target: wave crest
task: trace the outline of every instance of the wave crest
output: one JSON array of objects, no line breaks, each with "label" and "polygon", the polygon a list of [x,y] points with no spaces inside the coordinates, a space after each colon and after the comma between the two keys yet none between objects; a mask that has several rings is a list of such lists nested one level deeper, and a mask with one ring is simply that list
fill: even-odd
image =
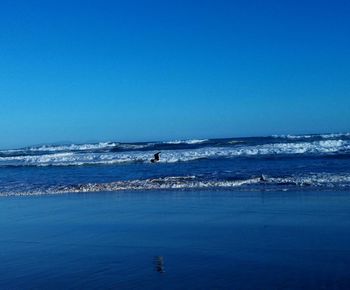
[{"label": "wave crest", "polygon": [[313,134],[297,135],[293,135],[289,134],[285,135],[272,135],[273,138],[289,139],[293,140],[304,139],[319,138],[328,139],[346,137],[350,137],[350,133],[330,133],[326,134]]},{"label": "wave crest", "polygon": [[166,141],[162,143],[167,144],[188,144],[190,145],[195,144],[199,144],[209,141],[209,139],[190,139],[188,140],[180,140]]},{"label": "wave crest", "polygon": [[[206,147],[194,149],[168,150],[162,151],[161,156],[160,163],[166,163],[183,162],[204,159],[247,157],[275,155],[327,154],[346,153],[350,153],[350,142],[342,140],[325,140],[321,141],[292,143],[275,143],[251,146],[239,145],[232,147]],[[129,151],[127,152],[63,152],[50,154],[0,157],[0,166],[72,166],[79,165],[118,164],[123,163],[148,162],[153,157],[153,153],[148,151]]]},{"label": "wave crest", "polygon": [[40,188],[33,190],[18,192],[13,191],[5,192],[0,191],[0,195],[29,195],[52,194],[74,193],[95,192],[128,191],[151,190],[181,190],[204,189],[233,189],[237,190],[240,189],[272,191],[274,190],[303,189],[309,188],[312,189],[346,189],[350,188],[350,174],[346,173],[339,174],[321,173],[302,176],[271,177],[267,176],[252,177],[244,179],[228,180],[206,180],[196,176],[172,176],[155,178],[120,181],[105,183],[91,183],[72,185],[58,186],[54,186],[47,188]]}]

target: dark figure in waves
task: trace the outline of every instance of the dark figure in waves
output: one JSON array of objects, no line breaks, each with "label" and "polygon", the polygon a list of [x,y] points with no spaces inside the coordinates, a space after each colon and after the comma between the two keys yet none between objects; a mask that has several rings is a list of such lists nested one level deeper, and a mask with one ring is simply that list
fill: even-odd
[{"label": "dark figure in waves", "polygon": [[157,152],[159,153],[154,154],[154,159],[149,160],[151,161],[151,163],[155,163],[159,161],[160,159],[160,153],[162,152]]},{"label": "dark figure in waves", "polygon": [[267,181],[267,177],[263,174],[261,174],[260,179],[261,182],[266,182]]}]

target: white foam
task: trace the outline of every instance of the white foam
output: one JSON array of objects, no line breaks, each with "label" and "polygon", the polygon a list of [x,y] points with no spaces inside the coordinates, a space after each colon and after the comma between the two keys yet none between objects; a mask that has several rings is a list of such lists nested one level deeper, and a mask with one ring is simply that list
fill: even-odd
[{"label": "white foam", "polygon": [[326,139],[331,138],[346,137],[350,137],[350,133],[335,133],[331,134],[322,134],[321,137]]},{"label": "white foam", "polygon": [[61,145],[44,145],[36,147],[37,146],[19,149],[14,149],[0,150],[0,153],[8,154],[20,152],[24,154],[29,152],[32,153],[59,152],[82,151],[106,150],[116,148],[127,150],[136,150],[146,148],[153,146],[158,143],[146,143],[142,144],[132,143],[105,142],[98,143],[77,144]]},{"label": "white foam", "polygon": [[51,186],[51,187],[14,191],[3,188],[0,195],[29,195],[52,194],[72,193],[95,192],[112,191],[135,190],[175,190],[198,189],[249,189],[249,190],[262,188],[265,190],[286,190],[291,186],[292,189],[301,188],[338,189],[350,187],[350,173],[344,173],[335,174],[329,173],[316,173],[305,175],[296,175],[284,177],[274,177],[264,176],[264,181],[259,177],[254,177],[238,180],[204,180],[194,176],[172,176],[147,179],[140,179],[121,181],[106,183],[91,183],[62,186]]},{"label": "white foam", "polygon": [[55,146],[53,145],[45,145],[38,147],[30,147],[25,149],[25,150],[32,151],[39,151],[37,152],[43,151],[47,152],[54,151],[79,151],[90,150],[103,149],[107,149],[115,147],[119,145],[119,143],[111,142],[99,142],[101,143],[91,144],[80,144],[60,145]]},{"label": "white foam", "polygon": [[245,156],[287,154],[300,154],[335,153],[339,151],[350,150],[350,145],[348,141],[336,140],[325,140],[327,141],[322,141],[294,143],[284,143],[268,144],[252,146],[221,147],[210,147],[191,150],[163,151],[162,155],[161,162],[170,162],[187,161],[205,158],[230,157]]},{"label": "white foam", "polygon": [[208,141],[208,139],[190,139],[188,140],[177,140],[162,142],[165,144],[198,144]]},{"label": "white foam", "polygon": [[66,193],[71,192],[90,192],[109,191],[132,190],[148,190],[171,189],[194,189],[217,188],[238,188],[243,186],[260,185],[264,186],[269,185],[277,186],[282,185],[293,185],[299,187],[309,186],[316,187],[335,187],[350,186],[350,174],[345,173],[341,174],[320,173],[304,176],[293,176],[280,178],[266,177],[263,182],[260,177],[254,177],[238,180],[201,180],[194,176],[173,176],[157,178],[152,179],[120,181],[108,183],[90,183],[81,185],[61,187],[62,188],[52,188],[48,191],[55,192],[62,192]]},{"label": "white foam", "polygon": [[330,174],[332,173],[316,173],[314,174],[310,174],[305,176],[299,175],[292,176],[288,177],[272,177],[267,179],[267,183],[280,184],[293,184],[299,186],[313,186],[317,187],[322,186],[327,186],[331,187],[333,186],[350,185],[350,174],[346,173]]},{"label": "white foam", "polygon": [[154,143],[140,144],[132,144],[122,143],[124,144],[120,144],[119,143],[118,148],[126,150],[138,150],[151,147],[158,143]]},{"label": "white foam", "polygon": [[273,138],[282,138],[294,140],[295,139],[307,139],[320,137],[324,139],[336,138],[345,137],[349,137],[350,135],[350,133],[331,133],[329,134],[315,134],[297,135],[289,135],[291,134],[283,135],[272,135]]},{"label": "white foam", "polygon": [[77,192],[91,192],[110,191],[133,190],[143,190],[176,189],[214,188],[231,188],[249,184],[259,183],[261,178],[253,178],[245,180],[227,181],[197,181],[195,176],[187,176],[185,177],[169,177],[150,179],[138,180],[120,181],[108,183],[90,183],[82,185],[69,186],[58,188],[51,188],[48,192],[58,192],[62,193]]},{"label": "white foam", "polygon": [[[341,152],[350,152],[350,145],[349,141],[339,140],[325,140],[323,141],[291,143],[279,143],[250,146],[238,145],[234,147],[208,147],[195,149],[171,150],[166,150],[162,151],[161,156],[160,163],[167,163],[182,162],[208,158],[232,158],[242,156],[273,155],[286,154],[325,154]],[[128,151],[124,152],[108,152],[104,153],[90,152],[64,152],[51,154],[18,156],[4,157],[0,157],[0,166],[12,165],[17,166],[66,166],[90,164],[114,164],[130,162],[148,162],[153,156],[153,152],[141,151]]]},{"label": "white foam", "polygon": [[293,135],[287,134],[289,135],[272,135],[273,138],[277,138],[294,139],[306,139],[315,137],[318,135]]}]

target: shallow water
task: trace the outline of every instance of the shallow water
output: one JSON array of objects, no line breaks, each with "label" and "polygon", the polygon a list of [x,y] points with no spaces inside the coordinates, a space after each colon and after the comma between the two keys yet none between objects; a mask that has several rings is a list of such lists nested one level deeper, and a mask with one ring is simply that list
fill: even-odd
[{"label": "shallow water", "polygon": [[157,191],[128,192],[50,195],[0,198],[0,289],[96,288],[137,289],[350,289],[349,271],[350,265],[350,192],[244,192],[222,191]]}]

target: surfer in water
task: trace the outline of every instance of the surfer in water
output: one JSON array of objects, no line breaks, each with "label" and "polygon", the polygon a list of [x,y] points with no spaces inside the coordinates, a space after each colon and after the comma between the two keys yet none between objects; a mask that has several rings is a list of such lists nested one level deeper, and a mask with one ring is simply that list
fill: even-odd
[{"label": "surfer in water", "polygon": [[162,152],[157,152],[159,153],[154,154],[154,158],[150,160],[152,162],[150,163],[155,163],[159,161],[160,159],[160,153]]},{"label": "surfer in water", "polygon": [[267,181],[267,177],[263,174],[262,173],[259,180],[262,182],[266,182]]}]

